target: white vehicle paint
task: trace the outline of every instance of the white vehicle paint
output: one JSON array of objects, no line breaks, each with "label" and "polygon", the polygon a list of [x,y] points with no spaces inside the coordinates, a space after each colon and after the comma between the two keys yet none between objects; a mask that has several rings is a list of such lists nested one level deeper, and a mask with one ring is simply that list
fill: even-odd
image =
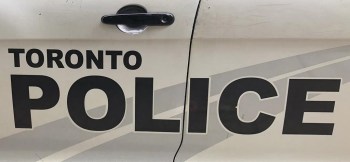
[{"label": "white vehicle paint", "polygon": [[[0,51],[3,57],[0,61],[0,161],[196,161],[349,161],[350,142],[346,139],[350,135],[348,106],[350,55],[350,1],[330,0],[319,1],[285,0],[196,0],[148,1],[104,0],[100,1],[82,0],[56,0],[50,1],[2,0],[0,4]],[[101,16],[114,14],[121,8],[128,5],[138,5],[153,13],[167,12],[175,15],[175,22],[169,26],[150,26],[139,34],[133,35],[124,33],[115,26],[101,23]],[[305,123],[314,123],[309,127],[303,127]],[[61,51],[62,58],[56,61]]]},{"label": "white vehicle paint", "polygon": [[[179,0],[171,1],[149,1],[137,0],[133,1],[117,0],[92,1],[88,0],[55,0],[51,1],[39,0],[32,1],[20,0],[2,0],[0,4],[0,22],[0,50],[2,57],[0,61],[1,97],[0,112],[0,160],[19,161],[81,161],[92,160],[113,161],[117,159],[121,161],[142,161],[146,159],[150,161],[171,161],[179,145],[181,137],[180,131],[173,133],[167,133],[135,132],[134,116],[135,102],[135,86],[136,78],[144,77],[153,78],[154,100],[154,118],[177,121],[180,126],[181,116],[171,110],[175,108],[183,109],[185,92],[185,87],[190,41],[194,19],[198,3],[196,0],[186,1]],[[69,115],[67,102],[69,92],[73,84],[82,78],[89,76],[101,76],[106,77],[119,84],[124,93],[125,99],[125,113],[124,117],[117,127],[103,131],[94,131],[81,128]],[[43,75],[52,78],[58,85],[60,94],[58,102],[51,108],[44,110],[31,110],[31,116],[32,128],[16,128],[14,116],[13,89],[11,81],[11,75]],[[103,15],[115,14],[121,7],[138,3],[150,12],[168,12],[175,15],[176,21],[171,26],[163,27],[150,27],[140,35],[130,35],[122,32],[115,26],[100,23]],[[108,105],[107,94],[99,89],[93,89],[87,93],[85,100],[85,108],[91,118],[98,119],[105,117]],[[44,64],[37,68],[30,67],[27,63],[25,54],[19,54],[20,60],[20,67],[15,67],[14,53],[9,52],[9,49],[24,49],[26,53],[32,49],[39,49],[44,55]],[[142,65],[135,70],[128,69],[124,64],[123,58],[128,51],[137,51],[142,57]],[[65,58],[67,52],[73,49],[80,51],[83,56],[83,65],[76,69],[68,67]],[[64,56],[62,62],[64,68],[60,68],[53,62],[53,68],[48,68],[47,49],[56,49],[61,50]],[[90,50],[97,56],[99,50],[103,51],[104,60],[102,69],[97,68],[93,63],[91,70],[87,68],[87,57],[86,50]],[[122,56],[118,55],[116,60],[117,66],[114,70],[110,56],[105,54],[107,50],[114,51],[122,51]],[[37,99],[44,96],[42,90],[35,86],[30,88],[30,99]],[[135,56],[130,56],[129,60],[131,65],[135,64]],[[38,57],[34,52],[32,59],[37,65]],[[76,64],[77,59],[75,55],[71,57],[72,63]],[[49,85],[52,89],[47,95],[52,95],[54,86]],[[121,97],[110,100],[122,101]],[[121,107],[113,107],[113,109],[121,109]],[[25,117],[17,117],[19,121]],[[89,85],[95,86],[95,82]]]},{"label": "white vehicle paint", "polygon": [[[236,0],[202,0],[201,3],[195,28],[190,60],[189,78],[210,78],[207,123],[207,133],[184,133],[184,138],[181,149],[176,157],[176,161],[334,161],[349,161],[350,142],[346,138],[350,135],[348,102],[346,98],[349,88],[349,78],[348,74],[350,63],[350,20],[349,1],[335,1],[327,0],[323,1],[253,0],[242,1]],[[303,119],[303,123],[334,123],[333,135],[327,135],[287,134],[282,132],[285,127],[286,103],[291,98],[287,96],[290,85],[290,80],[295,78],[314,79],[341,79],[340,92],[308,92],[307,100],[318,101],[335,101],[334,111],[326,113],[316,112],[306,112]],[[244,93],[241,97],[237,106],[239,119],[246,123],[254,122],[260,114],[264,113],[275,116],[275,120],[269,128],[260,133],[246,135],[229,131],[223,126],[218,113],[220,98],[225,87],[233,81],[246,77],[253,77],[264,78],[275,86],[278,96],[270,99],[259,100],[259,94],[250,92]],[[188,117],[192,107],[188,105],[186,110],[185,131],[188,126]],[[187,105],[192,103],[189,98]]]}]

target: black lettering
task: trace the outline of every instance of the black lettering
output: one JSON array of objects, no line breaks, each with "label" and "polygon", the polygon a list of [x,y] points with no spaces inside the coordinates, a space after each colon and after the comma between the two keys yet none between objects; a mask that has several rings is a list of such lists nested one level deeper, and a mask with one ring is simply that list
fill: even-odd
[{"label": "black lettering", "polygon": [[209,83],[209,79],[207,78],[191,78],[190,83],[190,92],[189,111],[188,132],[193,133],[206,133],[207,119],[208,103]]},{"label": "black lettering", "polygon": [[[32,128],[31,115],[31,110],[42,110],[49,109],[53,107],[57,104],[60,95],[59,88],[56,82],[51,78],[47,76],[35,75],[11,75],[12,96],[13,100],[13,105],[15,125],[16,128]],[[31,86],[40,88],[42,91],[42,96],[37,99],[30,99],[29,88]]]},{"label": "black lettering", "polygon": [[98,50],[98,57],[96,57],[94,53],[93,54],[92,50],[88,50],[86,51],[87,53],[87,69],[91,69],[92,67],[92,62],[94,62],[95,66],[99,69],[103,69],[103,52],[102,50]]},{"label": "black lettering", "polygon": [[111,57],[111,69],[117,69],[117,58],[118,54],[120,56],[122,55],[122,51],[106,51],[106,55],[110,55]]},{"label": "black lettering", "polygon": [[264,113],[260,113],[258,117],[255,121],[251,122],[242,122],[238,117],[238,113],[237,109],[238,103],[240,96],[249,91],[258,93],[261,99],[263,99],[277,96],[277,92],[273,85],[269,82],[263,79],[257,78],[243,78],[232,82],[225,88],[221,95],[219,103],[219,116],[220,120],[226,129],[232,132],[240,134],[257,134],[262,132],[269,128],[272,124],[275,118],[275,117]]},{"label": "black lettering", "polygon": [[[38,49],[31,49],[27,51],[26,56],[26,60],[29,66],[34,68],[38,68],[42,66],[44,62],[44,54]],[[38,62],[36,63],[34,63],[32,59],[33,59],[33,55],[36,54],[38,57]]]},{"label": "black lettering", "polygon": [[[141,66],[142,62],[142,58],[140,54],[141,53],[139,53],[136,51],[129,51],[125,53],[123,60],[123,62],[126,68],[130,70],[135,70],[139,68]],[[130,64],[130,56],[134,56],[136,60],[136,63],[133,65]]]},{"label": "black lettering", "polygon": [[[72,120],[79,126],[84,129],[96,131],[104,131],[109,130],[117,126],[122,120],[124,116],[125,112],[125,98],[124,93],[122,89],[119,84],[112,80],[106,77],[98,76],[90,76],[79,79],[75,82],[70,89],[68,93],[67,103],[68,107],[68,111]],[[105,92],[107,96],[108,102],[108,109],[106,114],[103,118],[99,119],[94,119],[89,116],[86,111],[84,103],[85,101],[85,94],[92,89],[99,89]]]},{"label": "black lettering", "polygon": [[8,53],[13,53],[14,55],[14,63],[15,67],[20,67],[20,54],[22,54],[26,51],[23,49],[10,49],[12,48],[8,49]]},{"label": "black lettering", "polygon": [[[61,60],[63,56],[63,54],[61,50],[55,49],[47,49],[47,60],[48,68],[53,68],[53,63],[55,62],[58,68],[64,68],[63,64],[62,64]],[[53,55],[56,54],[56,56]]]},{"label": "black lettering", "polygon": [[317,135],[332,135],[333,131],[334,123],[303,123],[304,112],[333,112],[335,103],[334,101],[306,101],[308,91],[309,92],[339,92],[340,85],[341,81],[340,79],[290,79],[289,82],[288,96],[287,100],[283,133],[284,134],[294,134]]},{"label": "black lettering", "polygon": [[135,131],[141,131],[162,132],[179,132],[180,130],[180,122],[181,121],[177,120],[153,119],[153,78],[136,78],[136,85],[135,90],[136,88],[135,97]]},{"label": "black lettering", "polygon": [[[65,58],[65,60],[68,67],[75,69],[80,68],[82,66],[83,62],[83,56],[81,52],[77,50],[70,50],[66,53]],[[72,63],[72,56],[75,55],[77,56],[77,63],[73,64],[75,63]]]}]

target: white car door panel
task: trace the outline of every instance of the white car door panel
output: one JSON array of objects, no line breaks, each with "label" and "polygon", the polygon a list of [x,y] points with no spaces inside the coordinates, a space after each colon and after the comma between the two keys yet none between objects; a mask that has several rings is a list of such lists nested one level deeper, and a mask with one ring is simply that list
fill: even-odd
[{"label": "white car door panel", "polygon": [[324,1],[254,0],[241,1],[237,0],[201,0],[198,16],[195,26],[191,49],[186,114],[183,142],[175,161],[349,161],[350,157],[347,152],[350,148],[348,137],[350,133],[348,117],[350,113],[348,107],[350,55],[350,3],[346,1],[336,1],[328,0]]},{"label": "white car door panel", "polygon": [[[0,108],[0,160],[11,161],[142,161],[172,161],[181,139],[181,127],[190,41],[194,19],[198,3],[196,0],[187,1],[177,0],[173,1],[113,0],[92,1],[88,0],[55,0],[51,1],[37,0],[32,1],[20,0],[2,0],[0,4],[0,51],[2,55],[0,62]],[[134,35],[122,32],[114,25],[102,24],[101,16],[116,14],[119,9],[129,5],[136,5],[144,7],[150,13],[168,12],[174,15],[175,21],[171,26],[150,26],[140,34]]]}]

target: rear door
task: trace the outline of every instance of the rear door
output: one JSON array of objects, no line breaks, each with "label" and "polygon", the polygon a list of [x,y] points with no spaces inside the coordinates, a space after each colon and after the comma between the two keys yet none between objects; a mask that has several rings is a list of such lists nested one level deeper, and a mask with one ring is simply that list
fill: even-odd
[{"label": "rear door", "polygon": [[[0,50],[1,54],[0,65],[0,160],[17,161],[141,161],[171,161],[180,142],[183,109],[190,38],[198,0],[185,1],[181,0],[164,1],[160,0],[145,1],[107,0],[96,1],[88,0],[55,0],[51,1],[41,0],[28,1],[24,0],[1,0],[0,5]],[[131,5],[145,9],[148,13],[175,16],[174,22],[166,17],[148,17],[150,21],[142,19],[127,17],[101,21],[103,15],[113,16],[123,7]],[[122,14],[140,13],[138,8],[122,12]],[[118,29],[114,23],[124,25]],[[149,26],[143,32],[143,25]],[[133,23],[126,26],[126,22]],[[167,25],[158,24],[161,22]]]},{"label": "rear door", "polygon": [[195,28],[190,58],[189,83],[189,94],[186,112],[184,140],[175,161],[329,161],[349,161],[350,142],[348,138],[350,134],[349,120],[350,68],[350,1],[316,0],[305,1],[299,0],[245,0],[202,0],[200,6]]}]

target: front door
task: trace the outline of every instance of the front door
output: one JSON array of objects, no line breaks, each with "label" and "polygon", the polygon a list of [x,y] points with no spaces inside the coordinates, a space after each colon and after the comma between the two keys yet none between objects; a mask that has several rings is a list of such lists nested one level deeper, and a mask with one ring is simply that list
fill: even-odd
[{"label": "front door", "polygon": [[[198,1],[194,0],[189,1],[177,0],[168,1],[156,0],[148,1],[136,0],[132,1],[118,0],[89,1],[81,0],[58,0],[48,1],[2,0],[0,4],[0,52],[2,57],[0,61],[0,160],[19,161],[113,161],[117,160],[126,161],[172,161],[181,139],[183,104],[184,106],[186,77],[191,34]],[[144,19],[138,19],[137,16],[145,16]]]}]

